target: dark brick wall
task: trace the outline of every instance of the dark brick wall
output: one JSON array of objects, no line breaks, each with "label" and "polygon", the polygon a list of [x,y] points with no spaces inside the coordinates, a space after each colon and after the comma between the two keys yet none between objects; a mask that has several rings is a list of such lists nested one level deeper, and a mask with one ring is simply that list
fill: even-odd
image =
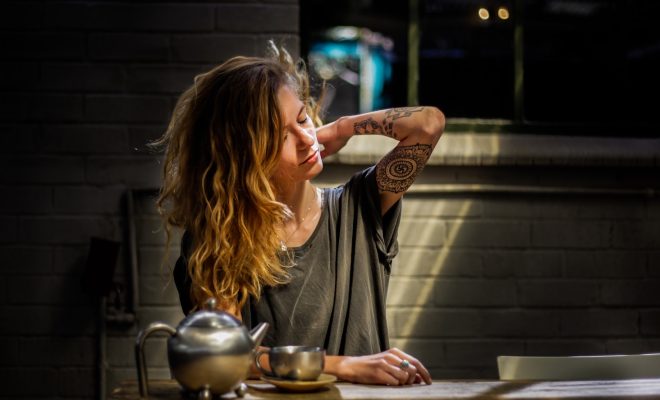
[{"label": "dark brick wall", "polygon": [[[125,276],[125,219],[122,199],[127,189],[157,188],[161,176],[158,158],[146,150],[146,142],[161,135],[178,94],[192,82],[193,76],[234,55],[263,55],[267,38],[282,40],[295,55],[299,52],[297,1],[272,1],[198,2],[171,1],[140,3],[106,1],[32,2],[4,2],[0,7],[0,91],[0,296],[0,397],[42,398],[95,398],[97,383],[97,306],[95,300],[81,292],[80,281],[87,255],[90,235],[124,242],[116,275]],[[108,391],[118,379],[135,378],[132,348],[137,328],[109,327],[107,342]],[[162,318],[163,306],[175,304],[170,299],[162,301],[165,282],[160,271],[161,251],[153,248],[140,251],[140,260],[153,260],[155,271],[144,272],[140,285],[144,314],[140,308],[139,319],[147,323]],[[151,376],[167,376],[163,361],[148,360],[156,367]],[[138,228],[147,236],[158,223],[152,214],[148,228]]]},{"label": "dark brick wall", "polygon": [[504,194],[471,194],[435,196],[410,195],[404,205],[402,233],[413,237],[401,243],[401,252],[395,263],[388,301],[392,341],[395,345],[418,352],[437,378],[482,377],[497,378],[496,355],[585,355],[660,352],[660,337],[657,330],[660,302],[660,280],[657,273],[660,244],[660,219],[654,216],[660,204],[657,199],[635,196],[509,193]]}]

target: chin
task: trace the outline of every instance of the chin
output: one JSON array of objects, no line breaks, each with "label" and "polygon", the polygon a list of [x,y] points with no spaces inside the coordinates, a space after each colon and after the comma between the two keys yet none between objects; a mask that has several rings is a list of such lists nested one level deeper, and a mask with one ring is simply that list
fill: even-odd
[{"label": "chin", "polygon": [[308,175],[309,173],[309,177],[308,179],[310,180],[314,178],[322,172],[323,168],[323,163],[320,157],[319,158],[319,159],[315,165],[309,170]]}]

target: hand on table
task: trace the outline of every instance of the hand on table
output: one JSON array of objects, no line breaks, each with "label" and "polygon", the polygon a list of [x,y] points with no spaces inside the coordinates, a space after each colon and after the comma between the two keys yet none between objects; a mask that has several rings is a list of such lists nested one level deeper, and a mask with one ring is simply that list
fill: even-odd
[{"label": "hand on table", "polygon": [[397,385],[407,385],[424,382],[430,385],[432,381],[428,370],[417,359],[396,348],[392,348],[388,350],[377,354],[364,356],[342,357],[332,366],[333,371],[327,371],[334,374],[339,378],[350,382],[368,384]]}]

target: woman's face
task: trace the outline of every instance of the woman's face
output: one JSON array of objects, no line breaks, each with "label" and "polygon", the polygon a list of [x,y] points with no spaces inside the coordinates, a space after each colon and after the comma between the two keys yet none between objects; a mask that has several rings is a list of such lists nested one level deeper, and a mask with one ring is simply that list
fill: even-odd
[{"label": "woman's face", "polygon": [[305,106],[298,97],[295,91],[287,85],[283,85],[278,92],[279,105],[282,115],[284,140],[279,163],[274,178],[279,183],[285,185],[312,179],[322,171],[323,167],[313,120],[307,115]]}]

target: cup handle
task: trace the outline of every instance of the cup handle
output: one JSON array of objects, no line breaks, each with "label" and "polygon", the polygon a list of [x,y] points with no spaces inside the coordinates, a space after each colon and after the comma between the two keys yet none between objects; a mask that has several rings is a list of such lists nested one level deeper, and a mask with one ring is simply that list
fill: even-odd
[{"label": "cup handle", "polygon": [[255,353],[254,360],[255,364],[257,368],[262,374],[267,375],[271,375],[271,372],[266,370],[261,366],[260,361],[260,356],[269,352],[269,349],[260,349]]}]

